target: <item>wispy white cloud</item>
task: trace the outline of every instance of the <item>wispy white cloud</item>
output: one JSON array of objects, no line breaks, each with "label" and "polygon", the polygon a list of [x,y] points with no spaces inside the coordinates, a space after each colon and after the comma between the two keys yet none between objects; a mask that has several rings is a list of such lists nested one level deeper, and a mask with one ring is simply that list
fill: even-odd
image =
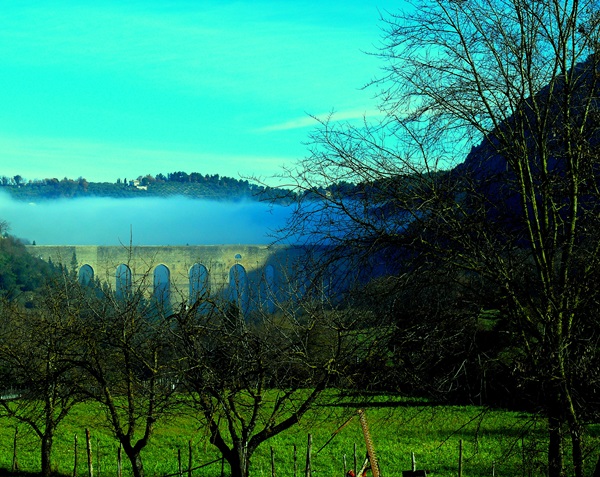
[{"label": "wispy white cloud", "polygon": [[286,131],[296,129],[317,127],[319,123],[328,121],[339,122],[350,122],[366,120],[371,120],[381,118],[383,113],[379,110],[375,109],[363,110],[362,109],[325,113],[317,115],[306,115],[306,116],[256,129],[259,132],[265,132]]}]

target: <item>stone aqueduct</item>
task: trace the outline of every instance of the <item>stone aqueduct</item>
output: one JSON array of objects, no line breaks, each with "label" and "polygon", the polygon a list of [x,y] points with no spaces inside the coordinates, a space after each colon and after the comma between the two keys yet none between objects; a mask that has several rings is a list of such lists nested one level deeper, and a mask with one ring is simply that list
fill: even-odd
[{"label": "stone aqueduct", "polygon": [[300,268],[306,265],[306,251],[300,247],[248,245],[176,246],[67,246],[31,245],[27,247],[31,254],[48,261],[66,266],[69,270],[75,268],[82,283],[93,278],[107,284],[118,293],[127,286],[143,286],[147,292],[171,303],[191,300],[193,296],[207,292],[223,294],[242,303],[246,308],[251,303],[272,303],[273,297],[280,295],[285,287],[289,287],[290,277]]}]

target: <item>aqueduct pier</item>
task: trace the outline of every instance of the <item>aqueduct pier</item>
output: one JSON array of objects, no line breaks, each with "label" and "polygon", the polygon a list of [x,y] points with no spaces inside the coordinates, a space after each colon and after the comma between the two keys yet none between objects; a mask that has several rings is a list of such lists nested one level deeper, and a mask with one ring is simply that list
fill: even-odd
[{"label": "aqueduct pier", "polygon": [[143,286],[171,302],[178,300],[189,300],[193,295],[209,291],[229,292],[235,299],[247,301],[258,299],[258,295],[277,294],[277,290],[287,285],[293,272],[307,263],[306,251],[301,247],[278,245],[207,245],[185,246],[71,246],[29,245],[27,250],[33,255],[76,271],[81,282],[97,279],[107,284],[114,290],[129,286]]}]

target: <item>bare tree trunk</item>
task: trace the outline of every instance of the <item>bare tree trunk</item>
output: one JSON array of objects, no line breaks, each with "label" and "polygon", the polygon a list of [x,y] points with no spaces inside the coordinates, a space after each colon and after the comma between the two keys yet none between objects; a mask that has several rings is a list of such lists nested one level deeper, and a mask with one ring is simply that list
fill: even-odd
[{"label": "bare tree trunk", "polygon": [[132,469],[132,477],[144,477],[144,469],[142,460],[140,452],[135,450],[130,447],[124,446],[124,450],[130,462]]},{"label": "bare tree trunk", "polygon": [[583,477],[584,473],[584,466],[583,445],[582,438],[584,431],[583,427],[580,423],[568,389],[565,390],[567,414],[566,418],[571,439],[572,452],[573,468],[575,477]]},{"label": "bare tree trunk", "polygon": [[223,454],[230,467],[231,477],[248,477],[249,471],[251,453],[248,448],[248,447],[241,442],[238,442],[235,448]]},{"label": "bare tree trunk", "polygon": [[575,477],[583,477],[583,461],[582,440],[581,438],[582,430],[579,425],[569,425],[569,431],[571,436],[573,461],[574,473]]},{"label": "bare tree trunk", "polygon": [[561,421],[560,419],[554,416],[549,416],[548,419],[549,444],[548,449],[548,477],[563,477],[564,473],[563,448],[562,442]]},{"label": "bare tree trunk", "polygon": [[248,477],[244,472],[244,467],[242,463],[236,453],[232,453],[230,457],[226,459],[230,466],[231,477]]},{"label": "bare tree trunk", "polygon": [[53,431],[46,429],[46,431],[42,437],[41,454],[41,473],[43,477],[50,477],[52,472],[51,465],[51,454],[53,442]]}]

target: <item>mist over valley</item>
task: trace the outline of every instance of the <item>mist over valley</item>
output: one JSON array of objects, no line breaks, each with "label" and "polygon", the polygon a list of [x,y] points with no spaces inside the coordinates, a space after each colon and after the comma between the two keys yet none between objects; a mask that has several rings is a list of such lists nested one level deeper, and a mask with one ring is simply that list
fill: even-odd
[{"label": "mist over valley", "polygon": [[130,238],[133,245],[186,245],[245,244],[267,244],[273,242],[275,231],[284,227],[291,208],[281,205],[273,206],[269,204],[249,200],[233,201],[222,201],[203,199],[191,199],[179,196],[164,198],[149,197],[120,199],[116,198],[86,198],[47,200],[28,202],[14,200],[8,194],[0,193],[1,219],[9,222],[11,234],[31,243],[42,245],[109,245],[130,244]]}]

